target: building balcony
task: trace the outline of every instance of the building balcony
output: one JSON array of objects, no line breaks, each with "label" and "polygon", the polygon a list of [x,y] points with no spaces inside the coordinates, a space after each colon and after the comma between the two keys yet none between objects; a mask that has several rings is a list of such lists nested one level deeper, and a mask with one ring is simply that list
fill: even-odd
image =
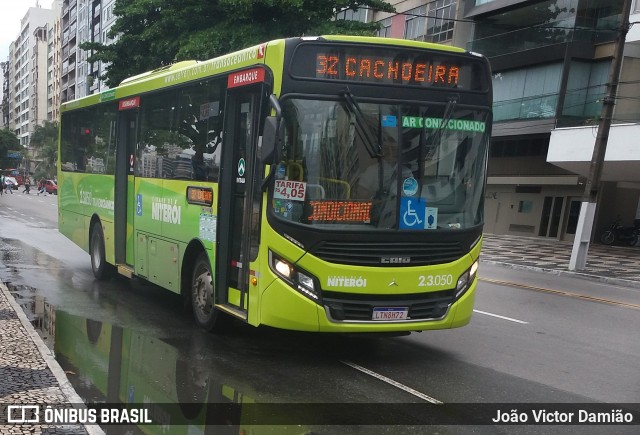
[{"label": "building balcony", "polygon": [[[601,175],[602,181],[634,182],[640,182],[640,147],[636,146],[637,139],[640,135],[640,124],[618,124],[611,127]],[[586,127],[560,128],[552,130],[547,158],[548,162],[579,175],[588,176],[596,138],[596,134],[593,126]]]},{"label": "building balcony", "polygon": [[[587,28],[569,27],[566,22],[557,22],[540,26],[524,28],[473,40],[468,43],[466,48],[470,51],[478,52],[490,58],[505,55],[567,43],[567,42],[594,44],[615,41],[616,31],[609,30],[610,26],[604,27],[599,29]],[[603,22],[611,24],[611,20]]]},{"label": "building balcony", "polygon": [[[536,95],[501,101],[494,101],[493,108],[494,122],[538,120],[543,119],[551,119],[556,117],[556,112],[560,99],[560,93],[552,93],[550,94]],[[569,91],[565,94],[562,114],[557,120],[557,126],[567,126],[584,125],[600,115],[602,108],[602,93],[586,93],[583,88],[575,91]]]}]

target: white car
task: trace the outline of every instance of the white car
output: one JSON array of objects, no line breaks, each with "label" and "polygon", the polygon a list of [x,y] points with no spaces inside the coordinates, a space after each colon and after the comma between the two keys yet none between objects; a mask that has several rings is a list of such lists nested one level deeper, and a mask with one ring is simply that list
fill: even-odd
[{"label": "white car", "polygon": [[14,189],[18,189],[19,186],[18,185],[17,181],[14,177],[8,176],[6,176],[4,177],[5,181],[5,187],[6,185],[7,180],[8,180],[12,182],[12,188]]}]

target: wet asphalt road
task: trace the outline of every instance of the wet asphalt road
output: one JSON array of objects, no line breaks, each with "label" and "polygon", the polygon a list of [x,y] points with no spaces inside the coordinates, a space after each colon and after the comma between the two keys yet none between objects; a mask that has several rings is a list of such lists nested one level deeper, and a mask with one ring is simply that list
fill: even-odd
[{"label": "wet asphalt road", "polygon": [[[34,296],[44,299],[49,314],[40,322],[62,366],[68,371],[71,382],[82,397],[92,401],[143,401],[157,403],[197,403],[176,412],[183,418],[203,424],[206,408],[198,402],[261,403],[372,403],[374,422],[404,423],[402,415],[384,415],[383,403],[500,403],[509,411],[521,403],[640,403],[640,339],[640,310],[564,297],[484,281],[479,284],[475,315],[470,325],[457,330],[428,332],[397,338],[361,338],[314,335],[235,325],[229,332],[213,335],[197,330],[177,297],[152,285],[118,278],[104,284],[93,280],[88,255],[57,233],[57,198],[15,194],[0,198],[0,279],[10,283],[20,301],[33,304]],[[513,433],[514,426],[457,426],[438,428],[422,426],[325,426],[329,420],[310,425],[290,425],[286,433]],[[585,291],[606,294],[610,291],[605,285],[564,277],[547,277],[535,272],[505,270],[496,266],[482,265],[480,276],[538,284],[574,292]],[[633,433],[637,427],[601,427],[563,426],[563,433]],[[518,426],[517,433],[554,433],[559,429],[553,426]],[[158,417],[171,418],[170,408],[158,406]],[[616,292],[637,298],[637,290],[615,288]],[[361,408],[346,406],[345,414],[363,413]],[[119,428],[109,427],[107,433],[119,433]],[[406,423],[413,421],[407,407]]]}]

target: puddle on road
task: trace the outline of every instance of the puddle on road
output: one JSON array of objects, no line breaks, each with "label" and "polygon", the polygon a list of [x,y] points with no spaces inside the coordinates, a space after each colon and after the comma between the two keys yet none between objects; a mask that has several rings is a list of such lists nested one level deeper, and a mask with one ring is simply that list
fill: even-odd
[{"label": "puddle on road", "polygon": [[[223,403],[235,403],[249,398],[231,386],[211,378],[211,371],[204,361],[182,355],[177,348],[159,339],[125,328],[60,311],[38,294],[35,288],[22,285],[16,286],[9,284],[8,288],[48,347],[54,351],[56,359],[65,372],[74,388],[86,403],[144,403],[149,410],[151,418],[157,425],[157,433],[203,433],[209,417],[206,402]],[[122,427],[106,426],[104,430],[108,433],[122,433]],[[139,428],[129,427],[126,433],[143,433]],[[156,433],[148,430],[156,426],[145,426],[145,432]],[[202,430],[194,432],[195,427]]]},{"label": "puddle on road", "polygon": [[[233,360],[205,357],[197,348],[203,344],[197,342],[192,352],[186,352],[165,341],[130,329],[68,313],[57,309],[31,287],[9,283],[7,287],[52,352],[76,391],[86,403],[111,404],[144,404],[154,424],[143,426],[102,426],[106,434],[192,434],[223,433],[280,434],[341,433],[332,429],[325,431],[312,431],[297,424],[272,426],[243,424],[243,421],[254,422],[264,418],[275,418],[272,413],[266,414],[267,409],[255,408],[259,394],[251,389],[246,372],[238,368]],[[287,411],[280,406],[279,412]]]}]

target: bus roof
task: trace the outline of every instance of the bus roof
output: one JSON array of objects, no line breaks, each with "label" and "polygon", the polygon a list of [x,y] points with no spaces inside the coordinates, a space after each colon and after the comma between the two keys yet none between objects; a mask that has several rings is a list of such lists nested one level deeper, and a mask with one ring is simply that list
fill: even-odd
[{"label": "bus roof", "polygon": [[[135,95],[164,86],[168,86],[209,76],[215,73],[222,73],[240,68],[264,63],[264,58],[261,54],[268,47],[280,46],[282,50],[286,39],[277,39],[253,46],[204,61],[188,60],[165,66],[130,77],[122,81],[118,87],[107,90],[75,100],[63,103],[61,107],[61,111],[82,107]],[[287,38],[287,40],[348,42],[366,44],[392,45],[401,47],[429,49],[455,53],[466,53],[464,49],[457,47],[425,42],[392,38],[371,37],[344,35],[324,35],[320,36]]]}]

